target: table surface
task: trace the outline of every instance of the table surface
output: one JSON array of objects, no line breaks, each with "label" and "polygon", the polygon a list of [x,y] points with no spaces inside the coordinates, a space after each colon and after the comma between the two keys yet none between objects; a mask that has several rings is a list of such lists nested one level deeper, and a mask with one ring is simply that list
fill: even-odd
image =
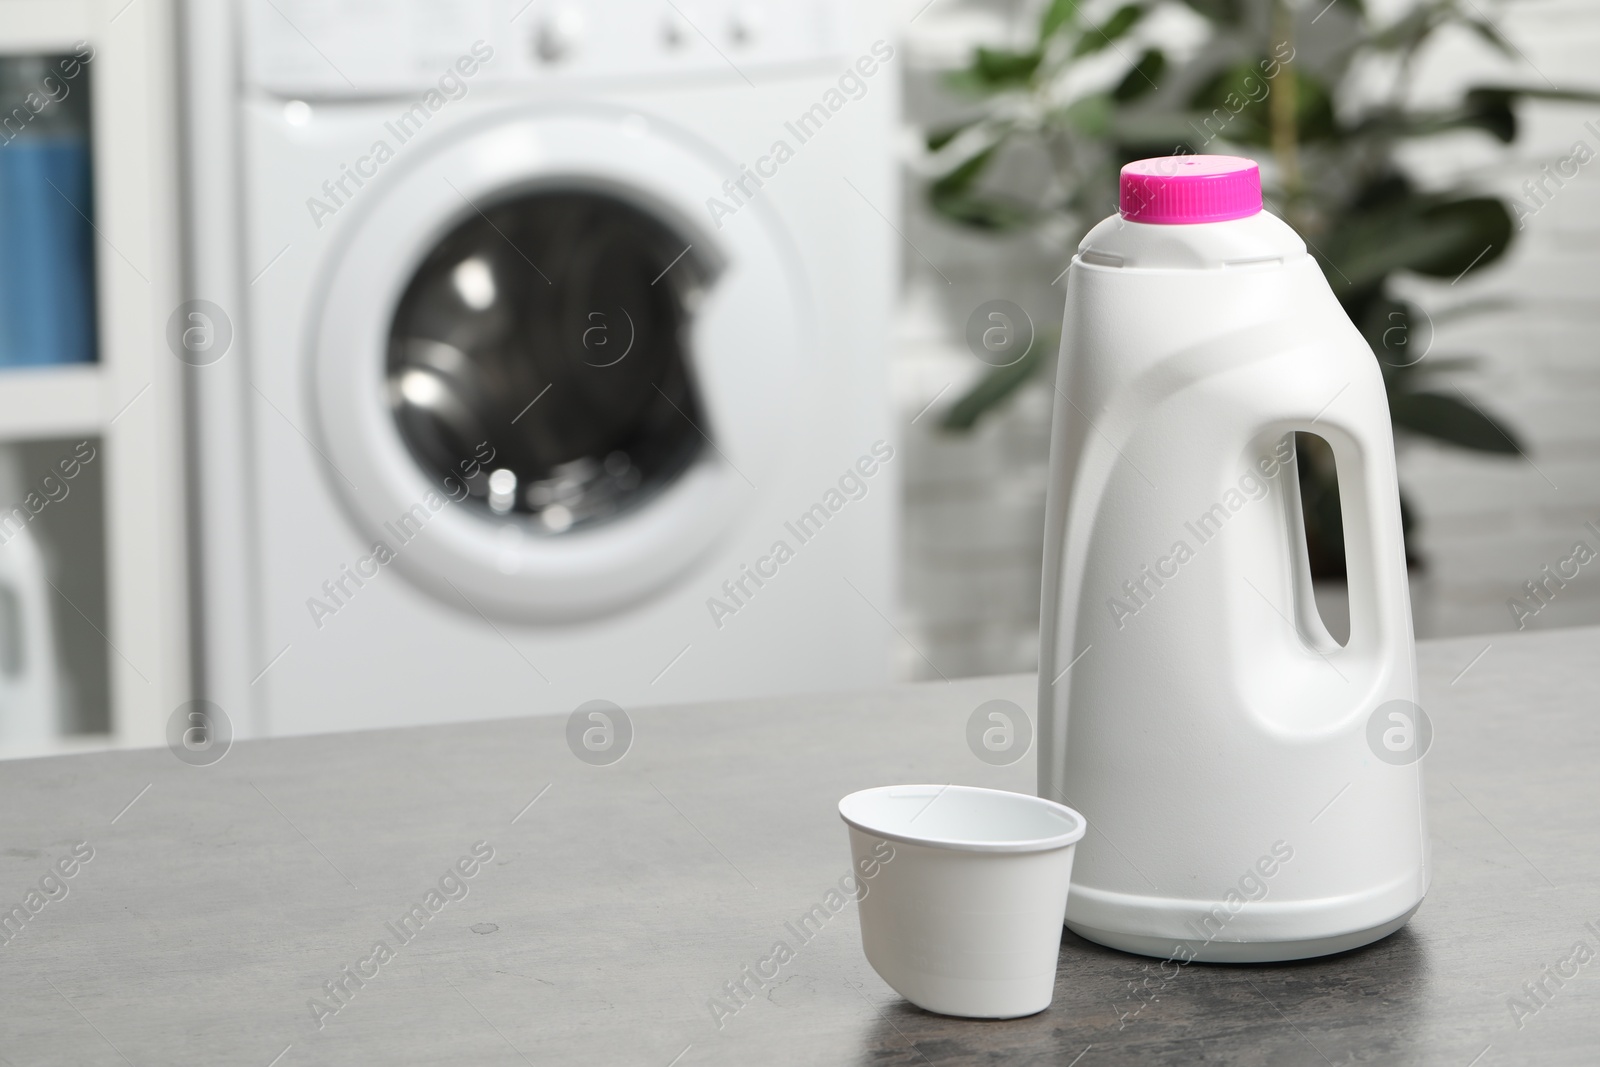
[{"label": "table surface", "polygon": [[[1424,703],[1437,731],[1426,774],[1435,867],[1430,894],[1409,927],[1377,945],[1335,958],[1265,967],[1191,965],[1164,977],[1152,962],[1063,936],[1054,1006],[1024,1021],[971,1022],[931,1016],[902,1002],[864,962],[854,904],[846,904],[753,999],[715,1020],[710,1000],[758,960],[850,870],[846,834],[834,806],[850,790],[895,781],[946,781],[1029,790],[1033,759],[991,768],[967,749],[965,723],[978,703],[1001,697],[1034,708],[1034,680],[1021,676],[896,687],[879,693],[632,711],[632,747],[618,763],[592,767],[568,749],[564,720],[550,717],[235,744],[214,766],[187,766],[165,749],[0,763],[0,910],[33,902],[38,910],[0,951],[0,1064],[575,1064],[1125,1064],[1594,1063],[1600,1037],[1600,961],[1569,965],[1578,942],[1600,951],[1599,629],[1428,642],[1419,647]],[[435,899],[425,896],[481,840],[494,857]],[[323,990],[347,968],[372,976],[335,1003]],[[393,929],[415,904],[432,917],[403,943]],[[74,850],[94,853],[68,880],[48,876]],[[1557,983],[1545,968],[1574,966],[1579,976]],[[1531,1001],[1523,984],[1543,980],[1546,991]]]}]

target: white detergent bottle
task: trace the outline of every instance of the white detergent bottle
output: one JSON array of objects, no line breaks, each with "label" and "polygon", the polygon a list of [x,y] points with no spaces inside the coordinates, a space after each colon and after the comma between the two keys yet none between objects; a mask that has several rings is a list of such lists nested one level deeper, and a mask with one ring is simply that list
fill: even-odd
[{"label": "white detergent bottle", "polygon": [[[1257,962],[1309,957],[1356,948],[1398,930],[1420,905],[1429,881],[1421,763],[1431,729],[1417,705],[1414,647],[1390,418],[1380,369],[1297,234],[1262,207],[1258,166],[1237,157],[1189,156],[1139,161],[1123,169],[1120,210],[1083,239],[1069,269],[1046,519],[1039,708],[1039,794],[1082,811],[1091,829],[1078,847],[1065,922],[1084,938],[1118,949],[1178,960]],[[1329,635],[1313,601],[1294,456],[1295,431],[1322,436],[1336,459],[1347,565],[1350,635],[1343,647]]]}]

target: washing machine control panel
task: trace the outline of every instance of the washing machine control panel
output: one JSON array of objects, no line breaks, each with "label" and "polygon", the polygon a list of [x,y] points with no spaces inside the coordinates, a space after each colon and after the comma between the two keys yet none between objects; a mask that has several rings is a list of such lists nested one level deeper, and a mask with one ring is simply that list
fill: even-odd
[{"label": "washing machine control panel", "polygon": [[852,46],[851,0],[388,0],[240,0],[245,10],[241,34],[247,83],[259,91],[291,98],[361,98],[429,91],[439,80],[505,84],[716,76],[749,82],[790,69],[837,63]]}]

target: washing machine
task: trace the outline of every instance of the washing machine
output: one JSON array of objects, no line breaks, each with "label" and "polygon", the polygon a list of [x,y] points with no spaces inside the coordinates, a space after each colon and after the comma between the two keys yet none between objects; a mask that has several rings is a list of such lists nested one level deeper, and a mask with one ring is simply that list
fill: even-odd
[{"label": "washing machine", "polygon": [[205,0],[184,10],[191,301],[184,308],[191,393],[203,690],[244,737],[564,712],[596,698],[627,707],[874,685],[890,678],[899,452],[889,417],[885,353],[899,247],[893,143],[899,56],[877,5],[831,0],[546,3],[542,0]]}]

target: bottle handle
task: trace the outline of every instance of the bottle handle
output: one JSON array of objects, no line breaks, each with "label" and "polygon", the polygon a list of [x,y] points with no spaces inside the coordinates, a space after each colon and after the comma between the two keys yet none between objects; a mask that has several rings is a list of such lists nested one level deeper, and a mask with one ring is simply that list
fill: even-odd
[{"label": "bottle handle", "polygon": [[[1335,459],[1344,542],[1350,622],[1349,638],[1342,650],[1332,649],[1333,658],[1377,661],[1400,640],[1411,639],[1409,595],[1392,436],[1386,403],[1378,407],[1379,417],[1373,417],[1371,407],[1360,417],[1348,417],[1330,409],[1309,422],[1291,428],[1322,437],[1330,445]],[[1308,580],[1306,589],[1297,588],[1297,615],[1315,614]]]}]

